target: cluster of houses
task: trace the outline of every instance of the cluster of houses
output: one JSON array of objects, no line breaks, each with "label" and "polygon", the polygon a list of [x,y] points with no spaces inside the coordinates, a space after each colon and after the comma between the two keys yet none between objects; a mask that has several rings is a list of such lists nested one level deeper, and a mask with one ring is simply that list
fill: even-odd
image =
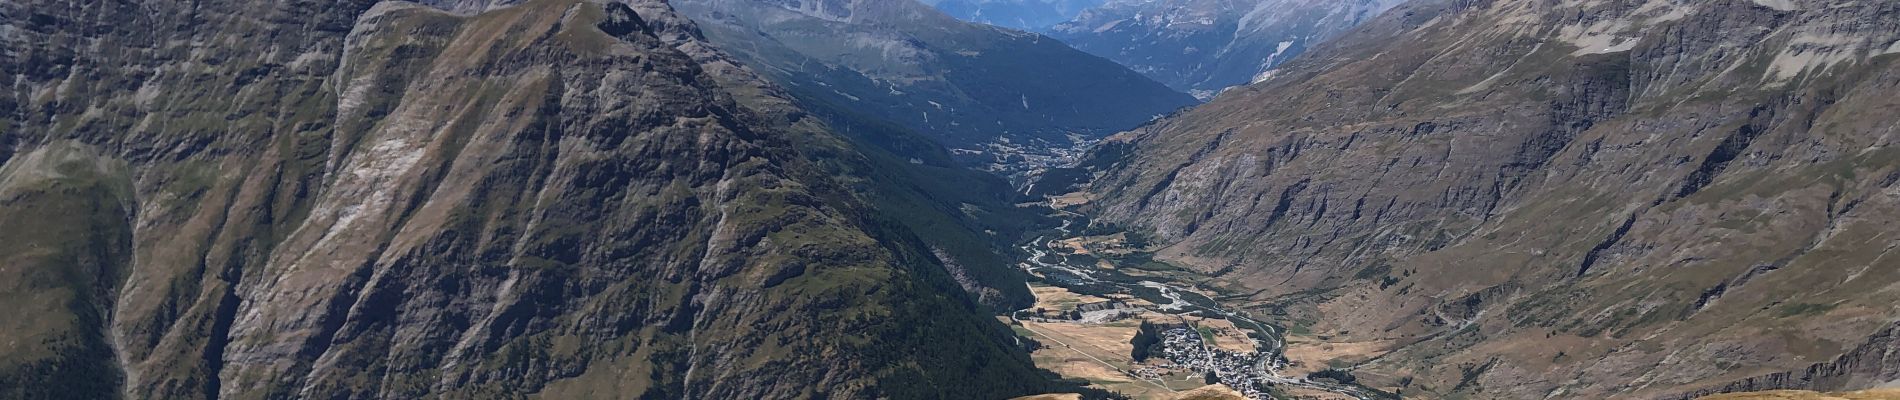
[{"label": "cluster of houses", "polygon": [[1164,380],[1166,375],[1180,367],[1173,364],[1165,363],[1154,365],[1147,365],[1136,368],[1127,373],[1137,378],[1145,380],[1157,381]]},{"label": "cluster of houses", "polygon": [[1260,399],[1270,398],[1265,389],[1274,379],[1273,373],[1265,368],[1267,355],[1257,352],[1240,352],[1223,349],[1205,343],[1201,334],[1197,330],[1181,327],[1175,327],[1161,332],[1162,351],[1158,355],[1174,365],[1174,369],[1185,369],[1199,373],[1212,372],[1219,381],[1233,388],[1249,398]]}]

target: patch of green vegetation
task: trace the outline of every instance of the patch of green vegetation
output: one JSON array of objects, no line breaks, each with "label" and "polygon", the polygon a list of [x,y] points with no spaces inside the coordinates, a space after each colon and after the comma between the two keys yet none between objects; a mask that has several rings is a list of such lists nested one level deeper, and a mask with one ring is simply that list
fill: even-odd
[{"label": "patch of green vegetation", "polygon": [[1353,384],[1357,382],[1356,376],[1349,371],[1335,368],[1330,368],[1314,372],[1308,375],[1308,379],[1313,380],[1328,380],[1342,384]]},{"label": "patch of green vegetation", "polygon": [[1311,327],[1311,322],[1309,321],[1299,320],[1301,321],[1296,321],[1286,327],[1288,335],[1309,336],[1313,334]]},{"label": "patch of green vegetation", "polygon": [[1136,335],[1131,339],[1130,343],[1132,347],[1131,358],[1137,362],[1141,362],[1153,355],[1159,350],[1162,343],[1159,334],[1161,330],[1159,325],[1153,324],[1145,320],[1140,323]]},{"label": "patch of green vegetation", "polygon": [[1154,254],[1147,252],[1132,252],[1124,255],[1111,258],[1110,261],[1118,267],[1153,272],[1180,272],[1186,270],[1175,265],[1160,261],[1154,260]]},{"label": "patch of green vegetation", "polygon": [[0,325],[0,342],[32,344],[22,347],[12,347],[0,352],[0,397],[59,399],[111,398],[117,396],[116,383],[122,379],[106,336],[113,290],[117,288],[129,267],[132,249],[129,221],[129,188],[123,171],[97,169],[102,163],[89,150],[56,143],[43,150],[42,165],[12,164],[0,171],[0,181],[12,181],[0,194],[0,226],[15,228],[0,230],[0,258],[14,274],[0,285],[0,304],[18,312]]},{"label": "patch of green vegetation", "polygon": [[1008,326],[1019,338],[1032,339],[1036,337],[1036,334],[1020,324],[1009,324]]},{"label": "patch of green vegetation", "polygon": [[[978,282],[1003,294],[998,309],[1020,308],[1034,301],[1023,285],[1028,277],[1014,267],[1015,245],[1034,228],[1050,224],[1049,218],[1032,209],[1017,207],[1009,184],[990,174],[960,168],[941,145],[899,125],[795,88],[799,103],[823,121],[824,127],[802,124],[803,133],[796,137],[796,145],[808,160],[851,189],[854,196],[865,199],[879,214],[945,257],[943,262],[956,264]],[[825,127],[841,136],[818,131]]]},{"label": "patch of green vegetation", "polygon": [[1368,280],[1389,275],[1392,269],[1392,265],[1385,263],[1378,263],[1367,267],[1354,274],[1354,279],[1363,280]]}]

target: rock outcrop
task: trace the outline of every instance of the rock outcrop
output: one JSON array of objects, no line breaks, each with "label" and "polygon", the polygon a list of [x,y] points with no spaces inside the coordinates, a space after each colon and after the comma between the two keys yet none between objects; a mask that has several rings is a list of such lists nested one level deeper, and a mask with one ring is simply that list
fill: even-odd
[{"label": "rock outcrop", "polygon": [[1803,369],[1775,373],[1736,381],[1721,386],[1694,391],[1674,398],[1688,400],[1711,394],[1782,390],[1835,391],[1875,387],[1889,387],[1895,382],[1900,382],[1900,322],[1878,332],[1853,349],[1829,362],[1813,364]]}]

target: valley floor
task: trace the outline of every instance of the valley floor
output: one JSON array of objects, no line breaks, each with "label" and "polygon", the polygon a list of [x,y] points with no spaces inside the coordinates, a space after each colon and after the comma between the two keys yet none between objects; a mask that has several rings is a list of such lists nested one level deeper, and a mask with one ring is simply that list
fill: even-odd
[{"label": "valley floor", "polygon": [[[1023,247],[1030,256],[1021,266],[1038,281],[1029,288],[1038,301],[1033,306],[1002,318],[1022,337],[1042,344],[1031,355],[1037,366],[1072,380],[1139,399],[1246,399],[1250,398],[1367,399],[1395,397],[1385,391],[1348,384],[1329,378],[1308,378],[1310,374],[1378,356],[1391,348],[1391,342],[1336,343],[1304,333],[1291,333],[1275,323],[1257,320],[1239,307],[1217,299],[1242,297],[1215,286],[1209,277],[1153,260],[1149,251],[1120,233],[1083,235],[1066,225]],[[1145,325],[1149,328],[1146,349],[1136,349]]]}]

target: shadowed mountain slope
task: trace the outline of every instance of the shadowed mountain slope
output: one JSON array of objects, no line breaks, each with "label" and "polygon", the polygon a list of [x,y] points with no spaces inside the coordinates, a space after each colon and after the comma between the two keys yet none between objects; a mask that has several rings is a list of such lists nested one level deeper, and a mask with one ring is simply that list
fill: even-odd
[{"label": "shadowed mountain slope", "polygon": [[1057,41],[1037,35],[960,21],[912,0],[834,0],[814,2],[790,2],[771,0],[680,0],[675,5],[703,26],[709,40],[786,88],[809,107],[851,113],[923,134],[955,149],[982,151],[988,144],[1045,142],[1041,146],[1068,147],[1071,133],[1095,138],[1132,127],[1195,101],[1110,61],[1072,49]]}]

